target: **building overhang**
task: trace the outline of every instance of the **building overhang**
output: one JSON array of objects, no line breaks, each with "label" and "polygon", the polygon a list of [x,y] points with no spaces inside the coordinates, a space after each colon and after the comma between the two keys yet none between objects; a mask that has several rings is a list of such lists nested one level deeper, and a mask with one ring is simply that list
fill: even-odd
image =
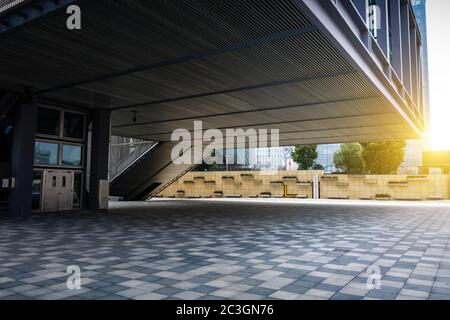
[{"label": "building overhang", "polygon": [[[180,0],[176,1],[114,1],[100,0],[96,1],[68,1],[81,7],[82,30],[67,30],[64,1],[50,11],[21,23],[0,33],[0,87],[19,90],[24,86],[33,87],[42,103],[73,105],[90,108],[112,109],[112,134],[167,142],[175,128],[185,128],[192,131],[194,120],[203,120],[203,129],[250,128],[280,129],[280,145],[351,142],[419,138],[422,130],[422,121],[405,94],[401,83],[371,39],[370,52],[362,39],[363,22],[347,15],[357,13],[349,1],[331,1],[299,0],[230,2]],[[3,20],[20,11],[21,7],[42,1],[26,1],[0,16]]]}]

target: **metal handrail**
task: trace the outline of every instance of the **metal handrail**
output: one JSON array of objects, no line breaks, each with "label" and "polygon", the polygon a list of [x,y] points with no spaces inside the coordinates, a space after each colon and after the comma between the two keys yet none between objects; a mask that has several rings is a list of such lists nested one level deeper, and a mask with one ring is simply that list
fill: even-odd
[{"label": "metal handrail", "polygon": [[110,182],[114,180],[118,176],[142,157],[154,147],[158,142],[149,142],[147,143],[141,143],[136,145],[134,151],[123,158],[117,163],[112,167],[110,169]]}]

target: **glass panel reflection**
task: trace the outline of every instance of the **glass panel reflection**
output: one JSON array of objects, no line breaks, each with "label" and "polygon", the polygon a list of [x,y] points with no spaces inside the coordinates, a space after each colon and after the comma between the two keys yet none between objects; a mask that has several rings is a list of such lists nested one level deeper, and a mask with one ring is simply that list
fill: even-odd
[{"label": "glass panel reflection", "polygon": [[48,165],[57,165],[58,163],[58,144],[54,143],[38,141],[36,141],[35,144],[35,149],[34,160],[35,164]]},{"label": "glass panel reflection", "polygon": [[73,145],[63,145],[62,154],[62,165],[71,166],[80,166],[81,164],[81,146]]}]

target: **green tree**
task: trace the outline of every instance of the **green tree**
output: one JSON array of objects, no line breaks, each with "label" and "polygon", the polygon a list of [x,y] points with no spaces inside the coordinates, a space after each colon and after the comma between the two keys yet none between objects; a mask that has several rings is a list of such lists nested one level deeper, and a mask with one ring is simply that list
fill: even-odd
[{"label": "green tree", "polygon": [[322,164],[316,163],[315,163],[312,168],[314,170],[324,170],[324,168]]},{"label": "green tree", "polygon": [[301,170],[307,170],[311,169],[314,165],[318,155],[317,150],[317,145],[304,145],[300,146],[297,146],[291,154],[292,160],[298,164],[298,169]]},{"label": "green tree", "polygon": [[355,174],[363,172],[364,168],[364,162],[362,156],[362,146],[358,143],[347,143],[341,145],[339,150],[335,153],[333,157],[333,161],[336,167],[337,168],[345,173],[350,174]]},{"label": "green tree", "polygon": [[398,168],[403,161],[405,152],[406,142],[404,141],[383,141],[379,142],[374,142],[361,144],[363,148],[362,155],[367,173],[372,174],[393,174],[397,172]]}]

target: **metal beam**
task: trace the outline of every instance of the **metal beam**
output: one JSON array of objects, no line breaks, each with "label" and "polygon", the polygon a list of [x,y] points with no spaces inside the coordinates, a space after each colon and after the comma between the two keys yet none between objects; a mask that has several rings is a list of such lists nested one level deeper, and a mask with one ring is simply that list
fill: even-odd
[{"label": "metal beam", "polygon": [[247,86],[236,88],[219,91],[184,96],[173,98],[154,101],[150,101],[116,107],[109,109],[114,111],[117,110],[130,109],[145,106],[149,106],[158,104],[174,102],[198,98],[210,97],[210,96],[226,94],[245,91],[283,85],[292,84],[316,80],[336,77],[359,73],[355,70],[351,70],[353,71],[348,71],[329,74],[325,74],[317,75],[310,77],[306,77],[294,79],[277,81],[256,85]]},{"label": "metal beam", "polygon": [[195,52],[191,54],[155,63],[140,66],[107,74],[92,78],[74,82],[42,90],[35,92],[39,95],[72,87],[107,80],[140,72],[178,64],[190,61],[203,59],[209,57],[254,47],[281,40],[306,34],[317,30],[316,26],[307,26],[309,27],[295,29],[280,33],[272,34],[267,36],[256,38],[243,42],[235,43],[219,48],[215,48],[201,52]]},{"label": "metal beam", "polygon": [[[214,128],[220,130],[243,128],[242,129],[248,128],[252,128],[266,126],[287,124],[298,123],[310,122],[319,121],[329,120],[350,119],[368,116],[373,117],[371,116],[389,115],[393,115],[396,113],[384,112],[379,112],[377,113],[370,113],[358,115],[354,115],[350,116],[349,115],[341,116],[324,117],[320,118],[306,119],[297,120],[281,121],[274,122],[254,123],[244,125],[230,126]],[[161,132],[143,135],[137,136],[132,137],[142,137],[163,135],[167,134],[171,134],[173,132]],[[194,130],[187,130],[190,132],[194,132]],[[205,131],[209,128],[204,128]]]},{"label": "metal beam", "polygon": [[[346,127],[337,127],[311,130],[311,129],[294,130],[284,131],[279,133],[280,135],[289,134],[304,133],[323,132],[337,130],[350,130],[355,129],[376,128],[385,127],[397,125],[401,125],[401,123],[389,123],[391,124],[363,125],[354,126]],[[249,134],[245,136],[246,138],[251,137],[258,136],[258,132],[254,135]],[[385,113],[383,114],[378,114],[381,115],[392,115],[395,113]],[[354,116],[348,118],[359,117],[363,117],[366,115],[358,115],[360,116]],[[199,141],[196,139],[192,139],[192,141]],[[194,130],[189,130],[189,132],[194,132]],[[145,137],[149,136],[150,135],[145,135]],[[209,129],[207,129],[202,130],[205,131]],[[270,138],[268,138],[269,142]],[[369,115],[372,116],[374,115]],[[171,133],[166,133],[169,134]]]},{"label": "metal beam", "polygon": [[347,102],[352,102],[370,99],[375,99],[380,97],[378,96],[365,96],[367,97],[362,97],[346,99],[342,99],[329,101],[322,101],[311,103],[299,104],[267,108],[249,110],[229,112],[225,113],[219,113],[206,115],[186,117],[182,117],[173,119],[160,120],[126,124],[122,125],[112,126],[112,128],[132,127],[137,126],[153,124],[174,122],[178,121],[193,120],[215,117],[224,116],[244,114],[249,113],[270,111],[291,109],[296,108],[306,107],[318,105],[338,103]]}]

